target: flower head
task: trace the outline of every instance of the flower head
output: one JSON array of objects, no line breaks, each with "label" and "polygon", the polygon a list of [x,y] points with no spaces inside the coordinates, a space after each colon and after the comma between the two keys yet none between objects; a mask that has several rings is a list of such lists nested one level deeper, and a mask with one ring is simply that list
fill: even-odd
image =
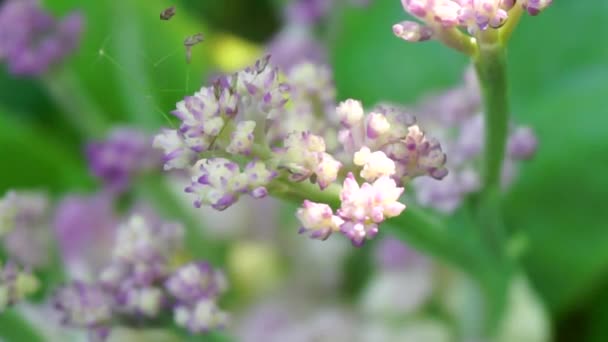
[{"label": "flower head", "polygon": [[[405,11],[422,21],[422,24],[410,21],[404,21],[393,26],[393,31],[396,36],[410,42],[424,41],[434,37],[443,41],[448,45],[470,54],[477,41],[485,39],[479,32],[499,29],[509,22],[511,12],[525,10],[531,15],[537,15],[552,3],[552,0],[526,0],[522,1],[504,0],[400,0]],[[475,38],[469,38],[458,30],[462,28]]]},{"label": "flower head", "polygon": [[79,42],[83,25],[83,20],[81,14],[73,13],[60,20],[55,19],[52,15],[40,8],[38,2],[34,0],[9,0],[0,5],[0,61],[5,59],[11,73],[17,75],[35,76],[45,73],[50,67],[59,63],[75,50]]}]

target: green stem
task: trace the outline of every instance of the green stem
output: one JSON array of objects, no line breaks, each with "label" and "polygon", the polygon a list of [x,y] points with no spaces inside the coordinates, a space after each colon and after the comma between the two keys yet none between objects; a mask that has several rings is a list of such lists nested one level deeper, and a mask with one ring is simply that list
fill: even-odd
[{"label": "green stem", "polygon": [[503,161],[505,152],[508,129],[509,110],[507,97],[508,91],[507,87],[506,64],[506,58],[504,48],[498,44],[491,44],[493,45],[481,46],[479,53],[474,60],[476,69],[482,92],[484,106],[485,122],[485,152],[483,175],[483,185],[484,189],[500,188]]},{"label": "green stem", "polygon": [[522,16],[524,12],[523,6],[517,5],[509,11],[509,17],[507,21],[504,26],[500,30],[500,40],[504,47],[510,39]]},{"label": "green stem", "polygon": [[482,180],[483,184],[482,191],[477,199],[477,206],[475,212],[475,220],[480,230],[481,245],[485,260],[485,265],[477,276],[486,295],[487,315],[486,327],[488,335],[493,336],[504,313],[509,280],[513,266],[506,256],[506,243],[507,237],[501,210],[501,182],[503,163],[505,156],[508,133],[509,117],[508,92],[506,66],[506,51],[497,32],[488,32],[478,37],[480,45],[479,53],[474,57],[474,61],[482,93],[485,119],[485,141]]},{"label": "green stem", "polygon": [[0,340],[8,342],[20,342],[24,341],[31,342],[42,342],[46,340],[41,334],[41,332],[18,312],[13,309],[8,309],[7,311],[0,313]]},{"label": "green stem", "polygon": [[435,34],[436,38],[447,46],[452,48],[468,56],[473,56],[477,51],[477,47],[475,42],[475,38],[473,38],[465,34],[456,28],[451,28],[447,29],[443,28],[437,28]]}]

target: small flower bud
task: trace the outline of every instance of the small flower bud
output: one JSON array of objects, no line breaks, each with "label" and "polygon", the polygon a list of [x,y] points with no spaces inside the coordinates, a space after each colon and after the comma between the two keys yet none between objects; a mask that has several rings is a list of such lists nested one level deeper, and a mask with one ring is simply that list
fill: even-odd
[{"label": "small flower bud", "polygon": [[297,216],[302,226],[299,231],[300,234],[308,233],[312,239],[325,240],[334,232],[339,231],[339,227],[345,222],[341,218],[333,214],[332,210],[328,205],[316,203],[306,200],[305,200],[301,208],[297,212]]},{"label": "small flower bud", "polygon": [[363,179],[371,182],[383,176],[392,176],[396,173],[396,169],[394,161],[388,158],[385,153],[381,151],[371,152],[369,148],[364,147],[358,152],[354,154],[354,164],[363,167],[360,174]]},{"label": "small flower bud", "polygon": [[362,118],[364,114],[364,110],[360,101],[349,99],[345,101],[340,103],[337,109],[336,113],[339,118],[341,123],[346,127],[351,127],[359,123]]},{"label": "small flower bud", "polygon": [[398,37],[410,42],[419,42],[426,41],[431,39],[433,35],[433,31],[430,27],[411,21],[403,21],[403,22],[393,25],[393,33]]},{"label": "small flower bud", "polygon": [[519,127],[514,130],[509,137],[508,144],[508,151],[510,156],[516,159],[531,159],[534,155],[538,146],[538,142],[536,137],[533,131],[530,127]]},{"label": "small flower bud", "polygon": [[254,141],[254,130],[256,125],[255,121],[243,121],[238,123],[232,135],[230,144],[226,147],[226,152],[233,154],[249,155]]}]

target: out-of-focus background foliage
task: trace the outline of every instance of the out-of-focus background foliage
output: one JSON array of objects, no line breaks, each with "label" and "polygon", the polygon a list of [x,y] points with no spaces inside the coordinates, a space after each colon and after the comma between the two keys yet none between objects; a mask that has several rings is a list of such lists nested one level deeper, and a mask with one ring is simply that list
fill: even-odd
[{"label": "out-of-focus background foliage", "polygon": [[[538,18],[526,17],[518,28],[509,49],[509,72],[513,111],[518,122],[532,125],[538,134],[541,145],[535,159],[523,166],[522,174],[508,195],[505,210],[509,227],[521,232],[526,246],[523,260],[533,285],[551,313],[555,335],[561,341],[608,341],[608,212],[604,207],[608,201],[608,49],[605,37],[608,33],[608,4],[605,0],[558,1]],[[97,109],[112,123],[129,123],[152,131],[166,122],[162,114],[171,111],[178,100],[197,89],[213,74],[241,66],[252,60],[281,25],[280,1],[216,0],[123,0],[46,0],[44,5],[59,14],[79,7],[86,15],[86,31],[81,48],[68,64],[73,89],[64,101],[77,100],[81,92],[92,98]],[[405,15],[398,0],[375,0],[369,8],[347,7],[331,13],[331,24],[324,28],[340,99],[351,97],[370,103],[387,100],[399,103],[413,102],[426,92],[440,90],[458,82],[467,63],[466,59],[435,43],[412,45],[396,39],[391,32],[392,24],[403,19]],[[43,188],[56,195],[66,191],[86,191],[94,188],[95,182],[88,173],[82,151],[87,135],[67,122],[56,104],[45,92],[44,81],[12,78],[2,68],[0,75],[0,194],[8,189]],[[186,64],[182,45],[184,37],[202,31],[206,41],[194,48],[192,64]],[[157,19],[161,10],[173,4],[178,5],[178,14],[168,23]],[[87,113],[76,113],[86,119]]]}]

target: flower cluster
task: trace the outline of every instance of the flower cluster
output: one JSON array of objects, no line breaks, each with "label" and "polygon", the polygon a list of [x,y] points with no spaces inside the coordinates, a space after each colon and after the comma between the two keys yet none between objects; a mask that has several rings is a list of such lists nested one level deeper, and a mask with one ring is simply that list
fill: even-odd
[{"label": "flower cluster", "polygon": [[87,284],[76,281],[59,290],[55,297],[55,306],[62,314],[65,324],[88,329],[92,335],[101,338],[107,337],[113,321],[121,317],[143,320],[159,318],[163,311],[173,308],[176,323],[187,328],[194,333],[200,333],[223,326],[226,322],[227,316],[216,306],[216,300],[226,287],[226,283],[220,272],[213,269],[206,263],[192,263],[175,270],[174,259],[181,249],[183,230],[179,224],[165,223],[141,216],[135,215],[118,227],[116,239],[110,263],[101,271],[98,282]]},{"label": "flower cluster", "polygon": [[[334,214],[328,204],[306,201],[297,214],[302,224],[300,231],[318,239],[327,239],[332,232],[341,232],[358,247],[378,233],[378,225],[386,219],[400,214],[406,207],[398,201],[404,190],[403,186],[413,178],[425,175],[439,180],[447,175],[446,158],[437,140],[427,136],[416,123],[415,119],[403,111],[386,106],[378,106],[367,115],[360,101],[349,100],[337,105],[330,71],[325,67],[306,62],[293,66],[283,76],[285,83],[279,82],[279,70],[270,66],[267,58],[257,62],[255,66],[220,80],[178,103],[174,114],[182,121],[178,130],[164,130],[155,138],[155,145],[165,150],[165,170],[191,168],[192,180],[185,192],[195,195],[194,206],[206,205],[222,211],[235,203],[243,193],[258,198],[266,196],[270,189],[279,189],[277,195],[289,193],[289,188],[300,182],[308,182],[318,185],[318,192],[332,192],[342,205]],[[336,182],[343,183],[341,191]]]},{"label": "flower cluster", "polygon": [[424,24],[411,21],[404,21],[393,26],[395,35],[407,41],[413,42],[424,41],[436,37],[440,39],[449,39],[458,33],[452,30],[460,28],[467,30],[470,34],[475,36],[482,31],[501,28],[509,19],[511,12],[525,10],[531,15],[537,15],[552,3],[553,0],[421,0],[401,0],[403,7],[408,13],[422,21]]},{"label": "flower cluster", "polygon": [[[37,278],[31,274],[30,269],[45,264],[47,247],[47,237],[44,230],[40,230],[45,221],[48,207],[47,197],[33,193],[26,193],[8,192],[5,197],[0,199],[0,238],[2,238],[7,255],[11,260],[4,263],[0,259],[0,314],[8,307],[15,304],[36,291],[39,286]],[[26,265],[25,271],[21,269],[19,263]]]},{"label": "flower cluster", "polygon": [[20,270],[18,266],[15,263],[9,262],[3,265],[0,262],[0,313],[2,313],[8,306],[13,305],[28,296],[34,293],[38,289],[39,285],[38,281],[28,270]]},{"label": "flower cluster", "polygon": [[151,137],[140,131],[134,129],[123,127],[119,127],[112,130],[104,141],[96,141],[89,143],[86,149],[86,155],[91,173],[103,181],[105,187],[112,191],[119,192],[124,191],[129,185],[133,176],[139,173],[159,167],[160,158],[150,146],[151,141]]},{"label": "flower cluster", "polygon": [[[479,88],[474,77],[467,73],[463,85],[425,99],[415,110],[424,121],[425,125],[435,127],[434,132],[440,135],[450,157],[447,163],[450,173],[441,182],[428,178],[416,179],[413,183],[417,200],[422,205],[432,207],[444,213],[450,213],[456,210],[467,195],[479,191],[481,187],[479,164],[483,153],[484,141],[484,118],[479,97]],[[504,188],[511,184],[516,174],[516,161],[530,159],[535,153],[537,146],[537,140],[534,133],[530,127],[511,124],[502,174],[502,184]]]},{"label": "flower cluster", "polygon": [[184,266],[177,270],[167,281],[165,286],[169,293],[175,297],[176,303],[174,307],[175,319],[177,324],[184,327],[189,331],[193,333],[202,333],[218,327],[223,327],[227,322],[228,317],[225,313],[221,311],[217,305],[217,297],[226,290],[226,281],[222,273],[213,269],[207,262],[196,262]]},{"label": "flower cluster", "polygon": [[39,7],[38,0],[7,0],[0,7],[0,60],[6,60],[10,73],[17,75],[39,75],[44,73],[52,66],[59,63],[76,48],[79,42],[83,25],[81,15],[77,13],[71,14],[61,20],[57,20],[50,14]]},{"label": "flower cluster", "polygon": [[20,264],[32,267],[40,267],[47,264],[50,238],[48,221],[49,217],[49,202],[47,197],[43,194],[32,192],[9,192],[0,202],[0,231],[4,233],[3,240],[4,247],[9,257]]},{"label": "flower cluster", "polygon": [[[259,160],[254,160],[247,164],[242,172],[237,160],[257,154],[252,152],[264,137],[266,120],[274,116],[285,104],[286,86],[279,81],[278,70],[268,65],[268,58],[257,62],[255,66],[231,76],[218,79],[212,86],[203,88],[192,96],[187,97],[177,104],[177,109],[172,113],[182,121],[178,130],[165,130],[154,139],[154,146],[161,148],[165,151],[165,169],[192,169],[192,184],[185,189],[196,196],[195,204],[199,206],[203,204],[210,205],[219,210],[225,209],[236,201],[240,195],[248,193],[255,197],[264,197],[267,192],[265,187],[276,174],[268,169],[266,164]],[[222,153],[225,158],[215,156]]]}]

